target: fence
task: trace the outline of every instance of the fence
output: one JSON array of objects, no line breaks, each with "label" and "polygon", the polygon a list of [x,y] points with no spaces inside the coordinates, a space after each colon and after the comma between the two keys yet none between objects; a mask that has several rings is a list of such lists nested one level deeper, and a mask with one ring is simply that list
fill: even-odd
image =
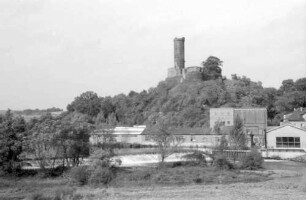
[{"label": "fence", "polygon": [[221,154],[225,156],[231,160],[235,160],[234,161],[243,159],[247,154],[248,152],[249,154],[250,150],[214,150],[213,152],[214,156],[216,154]]}]

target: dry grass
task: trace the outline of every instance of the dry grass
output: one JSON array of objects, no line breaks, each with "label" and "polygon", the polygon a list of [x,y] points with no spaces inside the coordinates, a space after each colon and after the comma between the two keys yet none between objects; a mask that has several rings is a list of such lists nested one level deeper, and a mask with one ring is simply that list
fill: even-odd
[{"label": "dry grass", "polygon": [[[229,199],[226,195],[231,194],[234,199],[260,199],[268,197],[264,199],[304,199],[306,190],[306,176],[279,179],[268,181],[269,177],[261,174],[240,172],[236,170],[216,170],[211,167],[182,166],[171,168],[158,168],[156,169],[147,167],[131,168],[124,168],[117,171],[117,176],[115,180],[109,187],[99,186],[94,187],[86,186],[81,187],[69,184],[68,180],[62,177],[54,178],[41,178],[35,177],[19,178],[0,178],[0,199],[6,200],[10,199],[21,199],[37,197],[43,197],[50,200],[56,196],[61,196],[67,199],[166,199]],[[289,162],[273,162],[263,165],[269,170],[291,170],[306,173],[305,165],[299,163]]]}]

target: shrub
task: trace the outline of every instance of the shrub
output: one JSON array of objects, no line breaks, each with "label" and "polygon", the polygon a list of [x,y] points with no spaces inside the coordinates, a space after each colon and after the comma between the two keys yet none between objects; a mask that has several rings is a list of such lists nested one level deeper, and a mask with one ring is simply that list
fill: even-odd
[{"label": "shrub", "polygon": [[183,165],[182,161],[176,161],[178,162],[173,162],[172,164],[172,168],[179,167],[183,166]]},{"label": "shrub", "polygon": [[43,194],[39,193],[36,193],[32,194],[25,199],[28,200],[52,200],[52,198],[50,197],[45,197]]},{"label": "shrub", "polygon": [[256,150],[253,150],[249,153],[248,153],[242,161],[242,163],[241,168],[246,169],[253,170],[262,168],[263,161],[263,157],[262,157],[261,153]]},{"label": "shrub", "polygon": [[194,181],[195,183],[199,184],[203,182],[203,179],[201,178],[195,178]]},{"label": "shrub", "polygon": [[68,168],[68,167],[61,166],[57,166],[57,167],[49,169],[47,169],[43,170],[43,172],[42,177],[44,178],[53,177],[57,177],[62,175]]},{"label": "shrub", "polygon": [[154,172],[147,170],[145,171],[135,171],[128,176],[128,180],[130,181],[134,181],[138,182],[139,181],[148,180],[152,177],[152,173],[154,173]]},{"label": "shrub", "polygon": [[108,168],[103,168],[99,167],[101,168],[96,168],[90,176],[89,179],[89,183],[93,185],[104,184],[102,185],[107,185],[112,181],[114,177],[114,173]]},{"label": "shrub", "polygon": [[207,164],[205,154],[204,156],[203,152],[199,151],[194,151],[193,153],[184,155],[183,158],[184,158],[192,164],[195,165],[206,166]]},{"label": "shrub", "polygon": [[71,169],[70,174],[70,176],[74,181],[80,185],[84,185],[88,182],[89,172],[88,168],[85,166],[78,166],[80,167],[75,167]]},{"label": "shrub", "polygon": [[281,160],[283,159],[279,156],[273,155],[275,156],[271,156],[271,159],[277,160]]},{"label": "shrub", "polygon": [[235,168],[233,164],[227,159],[227,157],[221,154],[222,155],[216,155],[214,159],[213,164],[216,168],[221,169],[233,169]]}]

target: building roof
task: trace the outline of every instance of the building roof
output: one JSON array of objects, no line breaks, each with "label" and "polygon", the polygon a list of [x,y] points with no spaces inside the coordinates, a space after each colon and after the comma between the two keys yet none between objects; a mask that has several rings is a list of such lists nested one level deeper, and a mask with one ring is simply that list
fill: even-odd
[{"label": "building roof", "polygon": [[126,135],[124,134],[131,135],[140,135],[146,128],[146,126],[134,126],[132,127],[115,127],[114,132],[113,134],[118,135]]},{"label": "building roof", "polygon": [[267,130],[266,128],[267,132],[272,129],[279,127],[280,126],[267,126]]},{"label": "building roof", "polygon": [[306,113],[306,108],[299,108],[295,109],[292,113],[285,115],[285,116],[289,117],[285,120],[292,121],[306,121],[304,117],[303,117]]},{"label": "building roof", "polygon": [[98,130],[94,131],[93,134],[98,135],[106,134],[123,135],[138,135],[142,134],[146,127],[145,125],[136,125],[132,127],[116,127],[112,129],[108,129]]},{"label": "building roof", "polygon": [[[194,128],[182,127],[177,127],[179,128],[174,128],[170,129],[170,132],[174,135],[212,135],[211,133],[211,129],[208,127],[198,127]],[[145,135],[149,135],[151,134],[148,128],[141,134]]]},{"label": "building roof", "polygon": [[278,129],[279,129],[289,126],[293,128],[295,128],[303,131],[306,132],[306,130],[304,129],[302,129],[293,125],[289,123],[285,124],[281,126],[278,126],[269,130],[267,130],[267,133],[274,131]]}]

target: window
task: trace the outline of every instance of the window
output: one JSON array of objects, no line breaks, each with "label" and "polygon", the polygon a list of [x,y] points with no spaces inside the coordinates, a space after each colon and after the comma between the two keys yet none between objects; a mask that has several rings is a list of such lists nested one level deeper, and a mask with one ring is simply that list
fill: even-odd
[{"label": "window", "polygon": [[230,123],[230,121],[227,121],[228,126]]},{"label": "window", "polygon": [[196,141],[195,137],[191,136],[191,142],[195,142]]},{"label": "window", "polygon": [[276,137],[276,147],[279,148],[300,148],[300,137]]}]

